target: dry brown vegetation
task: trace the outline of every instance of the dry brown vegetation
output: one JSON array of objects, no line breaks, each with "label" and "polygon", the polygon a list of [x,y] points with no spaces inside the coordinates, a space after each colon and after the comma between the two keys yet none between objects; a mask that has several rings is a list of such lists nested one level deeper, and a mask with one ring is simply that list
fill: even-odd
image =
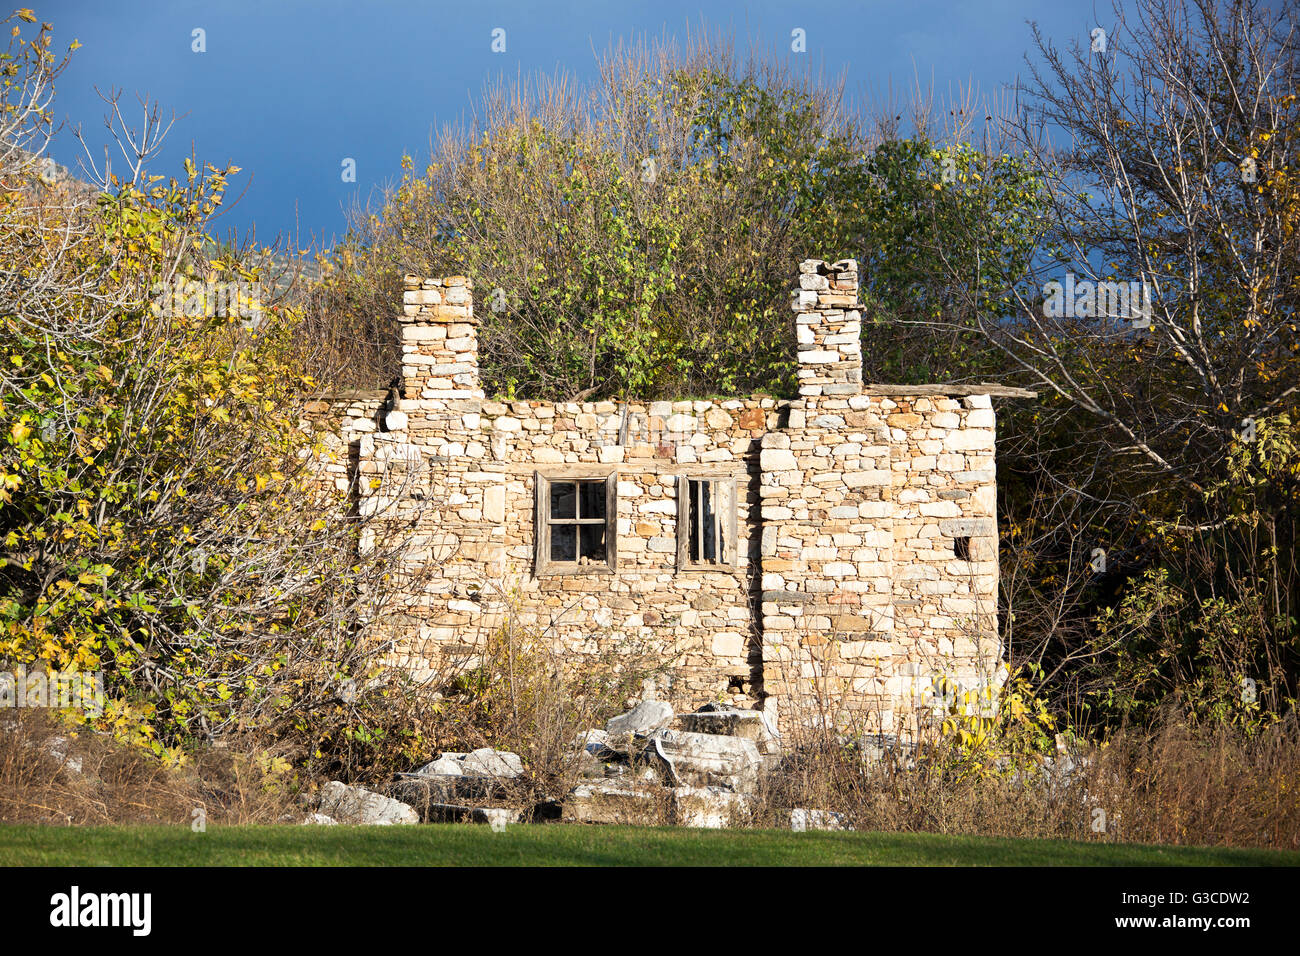
[{"label": "dry brown vegetation", "polygon": [[[1229,727],[1196,725],[1169,707],[1153,725],[1121,727],[1099,743],[1062,736],[1053,754],[1005,744],[973,753],[950,736],[932,736],[914,749],[893,747],[871,754],[870,740],[812,721],[792,720],[783,738],[786,756],[778,771],[765,776],[740,826],[789,828],[791,807],[830,811],[855,830],[1282,849],[1300,849],[1300,734],[1293,717],[1248,736]],[[0,822],[55,824],[156,823],[191,824],[199,807],[210,824],[299,822],[305,813],[300,799],[333,774],[305,775],[248,740],[201,749],[183,766],[167,768],[148,753],[83,730],[75,734],[42,712],[18,710],[6,716],[0,739]],[[508,620],[469,669],[461,669],[421,717],[430,754],[489,746],[518,752],[527,772],[482,803],[539,809],[564,796],[579,780],[584,761],[574,739],[619,711],[664,664],[648,647],[577,664],[546,636]],[[332,769],[385,790],[377,763]]]},{"label": "dry brown vegetation", "polygon": [[192,826],[198,822],[232,824],[270,823],[303,817],[295,799],[299,784],[286,763],[267,752],[254,750],[246,741],[232,740],[223,746],[201,749],[181,767],[167,767],[147,751],[83,729],[75,732],[41,710],[20,710],[4,715],[0,743],[0,822],[57,825],[168,824]]},{"label": "dry brown vegetation", "polygon": [[[859,830],[917,832],[1160,844],[1300,849],[1300,745],[1294,720],[1278,724],[1252,739],[1229,729],[1196,729],[1171,710],[1149,728],[1125,727],[1100,744],[1073,745],[1047,762],[1027,761],[1018,769],[980,773],[950,744],[936,744],[912,753],[891,750],[880,762],[863,761],[860,750],[829,740],[816,741],[767,782],[752,820],[758,826],[789,826],[789,807],[827,808],[843,815],[845,824]],[[1061,772],[1063,763],[1074,766],[1068,774]]]},{"label": "dry brown vegetation", "polygon": [[564,797],[578,781],[585,756],[575,743],[587,730],[602,727],[609,718],[626,710],[630,702],[642,693],[644,683],[663,673],[672,662],[672,653],[650,643],[628,639],[617,650],[578,655],[567,650],[551,629],[523,626],[513,612],[507,611],[502,626],[483,643],[475,659],[450,669],[431,733],[441,751],[465,752],[487,746],[519,754],[525,764],[525,775],[507,785],[503,800],[509,805],[529,807]]}]

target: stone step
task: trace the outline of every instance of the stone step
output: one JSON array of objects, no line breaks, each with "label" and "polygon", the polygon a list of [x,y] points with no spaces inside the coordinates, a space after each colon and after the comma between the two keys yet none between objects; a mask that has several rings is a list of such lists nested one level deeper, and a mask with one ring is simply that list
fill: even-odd
[{"label": "stone step", "polygon": [[698,711],[680,715],[676,723],[681,730],[688,732],[737,737],[754,741],[765,760],[765,766],[772,767],[781,754],[780,740],[776,733],[773,721],[766,713],[756,710],[747,710],[721,705],[707,705]]},{"label": "stone step", "polygon": [[508,781],[487,777],[475,777],[451,774],[400,774],[397,780],[387,787],[391,796],[414,807],[423,815],[426,807],[436,804],[455,804],[503,797],[510,791]]},{"label": "stone step", "polygon": [[717,829],[741,825],[750,811],[753,799],[748,795],[729,791],[718,788],[700,788],[684,786],[672,790],[671,820],[674,825],[699,828]]},{"label": "stone step", "polygon": [[669,791],[660,786],[631,781],[585,783],[575,787],[564,801],[561,818],[564,823],[587,823],[641,825],[663,825],[669,818]]},{"label": "stone step", "polygon": [[759,742],[775,736],[763,712],[755,710],[725,709],[710,709],[679,715],[678,722],[681,729],[688,732],[739,737]]},{"label": "stone step", "polygon": [[754,741],[739,737],[674,730],[660,730],[651,735],[643,751],[645,758],[657,758],[668,765],[667,778],[675,784],[699,787],[718,787],[737,792],[749,792],[755,789],[763,757]]},{"label": "stone step", "polygon": [[718,829],[743,823],[753,803],[750,796],[715,787],[678,786],[672,789],[638,783],[608,782],[581,784],[573,790],[563,804],[562,821],[568,823],[658,825],[669,824],[688,827]]},{"label": "stone step", "polygon": [[480,807],[456,804],[429,804],[423,822],[458,822],[488,824],[495,829],[521,822],[523,815],[522,811],[516,808],[496,807]]}]

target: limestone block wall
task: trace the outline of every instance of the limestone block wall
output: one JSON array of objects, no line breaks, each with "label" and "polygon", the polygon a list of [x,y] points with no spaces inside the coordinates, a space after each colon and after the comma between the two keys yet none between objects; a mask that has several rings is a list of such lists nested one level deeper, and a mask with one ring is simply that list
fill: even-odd
[{"label": "limestone block wall", "polygon": [[763,521],[762,628],[765,689],[808,717],[824,712],[871,733],[914,732],[918,708],[930,708],[935,676],[944,675],[971,689],[994,677],[1002,654],[997,635],[996,495],[992,428],[990,396],[893,395],[807,398],[790,412],[790,433],[772,432],[763,439],[761,492]]},{"label": "limestone block wall", "polygon": [[[709,701],[751,702],[761,675],[756,623],[758,467],[759,441],[781,414],[774,398],[744,400],[637,404],[404,399],[396,405],[405,426],[399,431],[366,436],[362,467],[380,478],[377,487],[366,490],[363,511],[395,527],[406,521],[420,547],[412,556],[412,576],[433,562],[438,571],[402,611],[407,628],[396,649],[395,662],[418,672],[443,670],[474,658],[474,645],[503,622],[508,603],[515,622],[547,635],[568,653],[595,655],[617,646],[672,663],[657,690],[684,705]],[[557,479],[616,477],[617,566],[612,573],[538,575],[534,573],[537,475]],[[734,566],[684,571],[677,567],[677,489],[682,477],[735,478],[737,490],[737,552]],[[419,464],[416,471],[383,469],[384,455]],[[443,502],[440,508],[420,509],[415,499]]]},{"label": "limestone block wall", "polygon": [[934,677],[941,674],[962,690],[977,690],[990,682],[1000,687],[1002,654],[997,617],[998,584],[994,417],[990,395],[951,393],[947,395],[897,395],[879,398],[884,419],[891,429],[894,556],[892,595],[895,643],[907,651],[906,657],[895,654],[893,672],[886,682],[886,696],[895,702],[895,729],[915,731],[916,719],[934,706]]},{"label": "limestone block wall", "polygon": [[320,448],[311,464],[322,485],[328,485],[332,491],[347,495],[353,492],[360,456],[360,443],[363,436],[378,429],[377,421],[390,396],[385,389],[324,394],[318,399],[305,404],[301,427],[318,437]]},{"label": "limestone block wall", "polygon": [[[507,483],[504,509],[507,573],[518,585],[523,620],[532,626],[549,627],[575,652],[597,649],[601,640],[626,646],[630,643],[674,664],[659,690],[676,701],[745,700],[753,684],[757,655],[752,607],[752,509],[756,503],[755,442],[766,428],[774,400],[752,401],[658,403],[647,405],[514,403],[521,424],[506,445]],[[613,574],[530,575],[534,560],[534,504],[537,475],[551,478],[616,476],[617,567]],[[705,571],[677,569],[678,481],[686,475],[737,479],[737,559],[734,566]],[[491,419],[494,431],[514,428],[509,414]]]},{"label": "limestone block wall", "polygon": [[[895,651],[892,598],[894,566],[894,512],[891,434],[878,405],[866,396],[825,397],[812,395],[791,408],[789,430],[765,435],[762,456],[762,515],[766,524],[763,542],[762,611],[764,686],[769,694],[801,705],[808,718],[826,711],[862,711],[885,700],[886,688],[879,683],[891,675]],[[797,719],[788,707],[782,719]]]},{"label": "limestone block wall", "polygon": [[846,259],[827,266],[822,260],[806,260],[799,265],[799,288],[792,292],[792,307],[796,313],[796,330],[799,392],[800,396],[845,395],[858,393],[863,380],[860,341],[859,283],[856,260]]},{"label": "limestone block wall", "polygon": [[403,365],[402,372],[402,390],[404,399],[446,399],[484,397],[479,382],[477,360],[477,321],[472,308],[472,285],[467,278],[423,279],[408,274],[404,279],[402,338]]},{"label": "limestone block wall", "polygon": [[[713,700],[778,709],[782,726],[830,719],[865,732],[909,733],[933,706],[933,678],[943,673],[973,686],[995,674],[999,662],[993,395],[1031,394],[997,387],[863,385],[857,263],[806,260],[791,300],[797,332],[799,397],[640,403],[564,403],[487,400],[478,379],[476,322],[470,280],[405,278],[400,389],[386,404],[348,409],[340,443],[355,450],[349,465],[370,542],[400,536],[409,546],[394,572],[401,587],[382,624],[393,640],[392,662],[424,677],[473,663],[487,637],[509,617],[577,659],[620,652],[654,656],[669,669],[653,692],[687,708]],[[618,553],[612,567],[540,566],[537,548],[539,482],[611,479]],[[727,565],[684,569],[678,555],[679,482],[692,476],[736,481],[736,554]]]}]

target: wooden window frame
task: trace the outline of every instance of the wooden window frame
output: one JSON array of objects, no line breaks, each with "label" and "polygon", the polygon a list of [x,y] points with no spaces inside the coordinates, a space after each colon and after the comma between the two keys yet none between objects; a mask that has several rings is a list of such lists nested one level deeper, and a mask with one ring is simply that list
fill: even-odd
[{"label": "wooden window frame", "polygon": [[[617,473],[603,472],[596,474],[576,470],[571,473],[544,474],[535,471],[535,523],[534,527],[535,549],[535,576],[566,576],[590,574],[612,574],[617,568]],[[550,493],[552,483],[584,482],[604,481],[605,487],[605,563],[584,564],[551,560],[551,529],[554,524],[578,524],[595,522],[570,521],[564,520],[553,522],[550,517]]]},{"label": "wooden window frame", "polygon": [[[737,518],[739,507],[739,483],[735,475],[679,474],[676,481],[677,504],[677,567],[679,571],[708,571],[731,570],[739,567],[738,552]],[[711,482],[715,487],[714,501],[718,500],[716,489],[727,487],[730,506],[726,514],[718,515],[715,508],[715,535],[722,551],[722,560],[715,562],[690,561],[690,535],[693,529],[690,488],[690,481]]]}]

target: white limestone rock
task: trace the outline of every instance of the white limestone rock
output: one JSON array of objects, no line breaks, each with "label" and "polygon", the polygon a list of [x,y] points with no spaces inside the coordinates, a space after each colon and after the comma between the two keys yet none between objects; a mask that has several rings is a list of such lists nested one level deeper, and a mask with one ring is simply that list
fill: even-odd
[{"label": "white limestone rock", "polygon": [[613,718],[606,723],[606,733],[611,736],[622,734],[647,734],[670,725],[674,717],[673,708],[667,702],[651,700],[642,702],[625,714]]},{"label": "white limestone rock", "polygon": [[415,824],[419,822],[419,816],[413,808],[406,804],[360,787],[349,786],[339,781],[331,781],[322,788],[319,809],[320,813],[345,823],[368,825],[400,825]]}]

